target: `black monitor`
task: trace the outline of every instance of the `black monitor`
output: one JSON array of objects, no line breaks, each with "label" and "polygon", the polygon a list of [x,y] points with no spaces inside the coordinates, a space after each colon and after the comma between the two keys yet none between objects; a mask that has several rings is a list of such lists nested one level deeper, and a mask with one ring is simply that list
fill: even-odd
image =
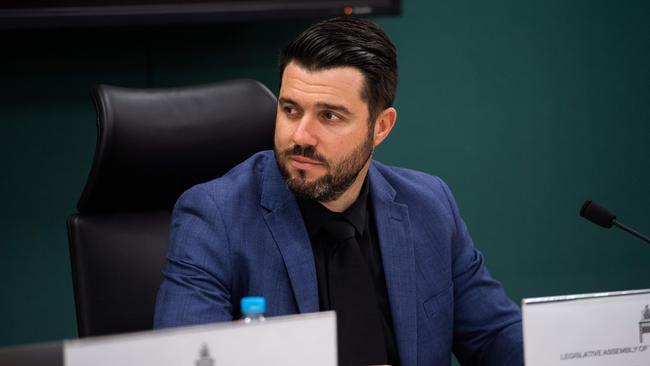
[{"label": "black monitor", "polygon": [[345,1],[333,0],[192,0],[188,1],[178,0],[0,0],[0,28],[35,28],[108,26],[127,25],[131,26],[177,24],[204,24],[239,21],[249,21],[275,19],[310,18],[323,18],[341,15],[396,15],[400,13],[400,0],[349,0]]}]

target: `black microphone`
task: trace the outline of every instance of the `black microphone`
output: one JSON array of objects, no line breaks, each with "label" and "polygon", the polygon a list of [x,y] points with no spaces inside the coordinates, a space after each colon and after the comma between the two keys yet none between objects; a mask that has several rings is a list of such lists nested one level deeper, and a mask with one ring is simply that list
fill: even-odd
[{"label": "black microphone", "polygon": [[587,200],[582,206],[580,210],[580,215],[590,221],[602,227],[609,228],[615,226],[649,243],[650,243],[650,238],[623,224],[617,221],[615,215],[591,200]]}]

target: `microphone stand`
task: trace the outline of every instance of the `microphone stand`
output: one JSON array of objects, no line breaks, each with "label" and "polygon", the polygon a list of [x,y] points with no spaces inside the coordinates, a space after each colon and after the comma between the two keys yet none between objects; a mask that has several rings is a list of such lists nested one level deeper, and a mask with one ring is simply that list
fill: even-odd
[{"label": "microphone stand", "polygon": [[650,238],[649,238],[633,229],[621,223],[616,220],[613,220],[612,223],[615,226],[629,233],[646,242],[650,244]]}]

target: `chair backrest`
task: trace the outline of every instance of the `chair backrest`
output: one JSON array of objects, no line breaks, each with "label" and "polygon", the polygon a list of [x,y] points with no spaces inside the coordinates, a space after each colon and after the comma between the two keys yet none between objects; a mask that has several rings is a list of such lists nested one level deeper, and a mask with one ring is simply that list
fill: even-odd
[{"label": "chair backrest", "polygon": [[191,186],[220,176],[257,151],[272,148],[276,102],[275,96],[260,83],[252,80],[234,80],[218,83],[185,87],[138,89],[101,85],[94,87],[93,96],[97,112],[97,145],[93,163],[87,182],[77,206],[78,212],[72,215],[67,221],[79,337],[109,334],[151,329],[156,295],[162,278],[161,272],[167,248],[171,210],[178,196]]}]

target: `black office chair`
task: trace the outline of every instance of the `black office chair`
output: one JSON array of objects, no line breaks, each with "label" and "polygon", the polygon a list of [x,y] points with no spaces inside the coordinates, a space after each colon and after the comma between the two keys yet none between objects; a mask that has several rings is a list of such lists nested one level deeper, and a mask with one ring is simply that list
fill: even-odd
[{"label": "black office chair", "polygon": [[154,89],[138,89],[101,85],[94,88],[93,95],[97,112],[97,145],[93,163],[87,182],[77,206],[78,211],[67,221],[79,337],[83,337],[151,329],[156,294],[162,278],[161,272],[168,244],[170,212],[178,196],[192,185],[218,177],[257,151],[272,148],[276,102],[275,96],[261,84],[252,80],[235,80],[205,85]]}]

